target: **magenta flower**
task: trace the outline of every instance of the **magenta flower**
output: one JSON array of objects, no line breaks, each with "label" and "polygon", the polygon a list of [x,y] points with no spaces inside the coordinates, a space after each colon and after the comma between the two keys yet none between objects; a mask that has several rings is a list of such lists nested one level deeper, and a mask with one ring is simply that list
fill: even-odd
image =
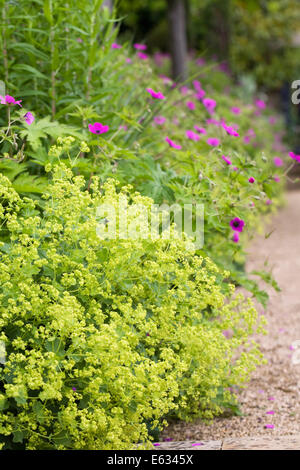
[{"label": "magenta flower", "polygon": [[220,140],[216,138],[210,138],[208,139],[207,140],[207,144],[211,145],[212,146],[218,146],[220,144]]},{"label": "magenta flower", "polygon": [[27,112],[23,117],[28,125],[31,125],[34,121],[35,119],[32,113],[31,112]]},{"label": "magenta flower", "polygon": [[152,88],[148,88],[146,89],[147,91],[153,98],[158,99],[165,99],[165,96],[160,92],[155,92]]},{"label": "magenta flower", "polygon": [[189,88],[186,86],[181,87],[181,91],[180,89],[182,95],[186,95],[189,91]]},{"label": "magenta flower", "polygon": [[256,100],[255,105],[256,103],[257,108],[261,109],[265,109],[266,107],[266,105],[264,101],[262,100]]},{"label": "magenta flower", "polygon": [[230,225],[232,229],[233,230],[238,232],[242,232],[245,224],[245,222],[237,217],[230,221]]},{"label": "magenta flower", "polygon": [[197,98],[200,102],[202,99],[206,94],[207,93],[203,90],[199,91],[195,94],[196,100]]},{"label": "magenta flower", "polygon": [[228,126],[224,123],[222,123],[222,127],[224,128],[228,135],[234,136],[235,137],[239,137],[239,136],[238,132],[233,128],[234,127]]},{"label": "magenta flower", "polygon": [[135,49],[140,51],[148,49],[147,48],[147,46],[145,44],[135,43],[134,46]]},{"label": "magenta flower", "polygon": [[125,59],[126,63],[131,64],[132,63],[132,59],[131,58],[127,58]]},{"label": "magenta flower", "polygon": [[195,130],[199,133],[202,134],[207,134],[207,132],[205,128],[200,127],[196,125],[194,125]]},{"label": "magenta flower", "polygon": [[269,198],[266,202],[266,205],[271,205],[272,203],[272,202]]},{"label": "magenta flower", "polygon": [[166,119],[165,117],[161,116],[155,116],[154,118],[154,122],[159,125],[163,125],[165,123]]},{"label": "magenta flower", "polygon": [[274,157],[273,161],[275,166],[278,167],[280,167],[284,164],[283,163],[282,159],[278,157]]},{"label": "magenta flower", "polygon": [[177,144],[168,137],[166,137],[165,140],[170,146],[171,147],[176,149],[180,149],[182,148],[181,145]]},{"label": "magenta flower", "polygon": [[251,139],[251,137],[249,136],[245,136],[243,139],[243,140],[245,144],[249,144]]},{"label": "magenta flower", "polygon": [[109,126],[107,125],[103,125],[102,123],[96,122],[93,124],[89,124],[88,126],[91,133],[96,134],[102,134],[108,132],[109,128]]},{"label": "magenta flower", "polygon": [[280,177],[276,175],[274,177],[274,181],[276,182],[280,182]]},{"label": "magenta flower", "polygon": [[231,160],[230,160],[224,155],[222,155],[222,159],[229,165],[233,164],[232,163]]},{"label": "magenta flower", "polygon": [[253,184],[255,181],[256,180],[252,177],[251,176],[248,180],[249,183]]},{"label": "magenta flower", "polygon": [[148,55],[140,51],[139,52],[138,50],[137,55],[140,59],[144,60],[148,59]]},{"label": "magenta flower", "polygon": [[265,428],[270,429],[274,429],[275,426],[272,424],[267,424],[266,423]]},{"label": "magenta flower", "polygon": [[274,415],[274,411],[272,410],[268,411],[265,413],[269,415]]},{"label": "magenta flower", "polygon": [[112,43],[111,48],[114,49],[118,49],[122,48],[122,46],[116,43]]},{"label": "magenta flower", "polygon": [[194,141],[198,141],[200,138],[200,136],[191,130],[187,130],[186,133],[187,138],[188,138]]},{"label": "magenta flower", "polygon": [[195,442],[197,443],[192,443],[192,446],[201,446],[205,444],[202,442]]},{"label": "magenta flower", "polygon": [[208,98],[204,98],[202,102],[203,102],[203,104],[209,113],[213,113],[217,103],[216,102],[215,100]]},{"label": "magenta flower", "polygon": [[238,167],[234,166],[236,167],[233,167],[234,172],[235,171],[238,171]]},{"label": "magenta flower", "polygon": [[289,156],[293,159],[297,161],[299,164],[300,162],[300,155],[297,155],[293,152],[289,152]]},{"label": "magenta flower", "polygon": [[239,115],[241,112],[241,111],[239,107],[232,107],[231,109],[232,113],[237,114],[235,115]]},{"label": "magenta flower", "polygon": [[160,446],[160,443],[153,443],[154,446]]},{"label": "magenta flower", "polygon": [[211,119],[207,119],[206,122],[208,125],[210,124],[218,126],[220,125],[220,122],[217,120],[210,118]]},{"label": "magenta flower", "polygon": [[235,231],[233,235],[232,240],[234,243],[238,243],[239,241],[239,236],[238,232]]},{"label": "magenta flower", "polygon": [[191,101],[188,101],[186,104],[187,107],[191,110],[195,110],[195,103]]},{"label": "magenta flower", "polygon": [[16,101],[13,97],[9,95],[5,95],[5,97],[4,98],[1,94],[0,96],[0,100],[1,104],[8,105],[20,105],[18,106],[22,107],[21,103],[23,101],[21,100]]},{"label": "magenta flower", "polygon": [[202,90],[202,88],[201,84],[198,80],[194,80],[193,83],[193,85],[196,91],[198,92]]}]

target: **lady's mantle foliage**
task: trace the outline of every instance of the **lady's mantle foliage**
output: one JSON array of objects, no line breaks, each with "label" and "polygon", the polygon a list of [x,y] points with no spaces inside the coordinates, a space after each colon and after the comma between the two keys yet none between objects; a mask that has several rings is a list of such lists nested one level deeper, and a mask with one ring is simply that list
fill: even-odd
[{"label": "lady's mantle foliage", "polygon": [[[97,177],[91,182],[90,191],[84,190],[85,182],[82,176],[75,177],[65,166],[58,166],[53,175],[53,182],[43,196],[44,206],[43,211],[38,210],[33,200],[18,196],[7,178],[0,176],[0,213],[2,232],[0,263],[0,341],[5,342],[6,362],[0,366],[0,444],[2,448],[51,449],[129,449],[137,442],[149,442],[147,427],[158,426],[162,417],[173,409],[180,416],[210,416],[220,411],[217,400],[218,390],[244,381],[261,356],[254,344],[243,354],[238,353],[240,346],[248,343],[247,339],[258,321],[251,302],[238,297],[228,302],[223,295],[219,280],[224,276],[212,262],[185,250],[185,241],[150,240],[99,240],[96,229],[98,222],[95,215],[100,204],[119,204],[116,182],[109,179],[100,190]],[[125,187],[119,193],[128,203],[150,205],[153,201]],[[223,330],[231,330],[233,334],[230,340],[223,335]],[[230,392],[225,392],[225,397],[230,398]]]}]

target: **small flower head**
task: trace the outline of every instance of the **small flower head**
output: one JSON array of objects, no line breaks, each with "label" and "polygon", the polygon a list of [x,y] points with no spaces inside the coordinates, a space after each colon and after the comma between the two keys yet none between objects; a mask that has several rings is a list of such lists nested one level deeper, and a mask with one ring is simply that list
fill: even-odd
[{"label": "small flower head", "polygon": [[135,49],[140,51],[148,49],[146,48],[148,47],[144,44],[136,43],[133,45]]},{"label": "small flower head", "polygon": [[256,100],[256,102],[255,103],[258,109],[265,109],[266,107],[266,105],[264,101],[262,100]]},{"label": "small flower head", "polygon": [[239,107],[232,107],[231,109],[232,113],[237,114],[235,115],[239,115],[241,112],[241,111]]},{"label": "small flower head", "polygon": [[141,60],[146,60],[148,59],[148,55],[140,51],[139,52],[138,50],[137,55]]},{"label": "small flower head", "polygon": [[230,221],[230,225],[233,230],[237,232],[242,232],[245,224],[245,222],[241,219],[237,217]]},{"label": "small flower head", "polygon": [[186,104],[187,107],[191,110],[195,110],[195,103],[192,101],[188,101]]},{"label": "small flower head", "polygon": [[255,178],[251,177],[248,179],[249,184],[250,182],[252,185],[255,181]]},{"label": "small flower head", "polygon": [[122,47],[122,46],[116,43],[112,43],[111,46],[112,49],[121,49]]},{"label": "small flower head", "polygon": [[198,141],[200,138],[200,136],[196,133],[191,130],[187,130],[186,133],[187,138],[188,138],[194,141]]},{"label": "small flower head", "polygon": [[89,124],[88,126],[91,133],[96,134],[101,134],[105,133],[109,131],[109,126],[107,125],[103,125],[102,123],[96,122],[93,124]]},{"label": "small flower head", "polygon": [[177,144],[168,137],[166,137],[165,140],[170,146],[171,147],[176,149],[180,149],[182,148],[181,145]]},{"label": "small flower head", "polygon": [[231,165],[232,163],[230,159],[229,159],[224,155],[222,155],[222,159],[228,164],[226,165]]},{"label": "small flower head", "polygon": [[204,98],[202,102],[203,102],[203,104],[209,113],[213,113],[217,104],[215,100],[208,98]]},{"label": "small flower head", "polygon": [[213,146],[218,146],[220,144],[220,140],[216,138],[211,138],[207,139],[207,144]]},{"label": "small flower head", "polygon": [[234,243],[238,243],[239,241],[239,236],[238,232],[235,231],[233,235],[232,240]]},{"label": "small flower head", "polygon": [[235,137],[239,137],[239,136],[238,132],[233,128],[234,127],[228,126],[224,123],[222,123],[222,127],[224,128],[228,135],[234,136]]},{"label": "small flower head", "polygon": [[160,92],[155,92],[152,88],[148,88],[146,89],[148,93],[153,97],[151,98],[160,99],[165,99],[165,96]]},{"label": "small flower head", "polygon": [[32,113],[31,112],[27,112],[23,117],[28,125],[31,125],[34,121],[35,119]]},{"label": "small flower head", "polygon": [[283,163],[282,159],[278,157],[274,157],[273,161],[275,166],[278,167],[280,167],[284,164]]},{"label": "small flower head", "polygon": [[162,116],[155,116],[154,118],[154,122],[159,125],[163,125],[166,121],[166,118]]},{"label": "small flower head", "polygon": [[16,101],[13,97],[9,95],[5,95],[4,98],[1,94],[0,96],[0,100],[1,104],[12,106],[10,105],[20,105],[18,106],[22,107],[21,102],[23,101],[21,100]]},{"label": "small flower head", "polygon": [[203,134],[207,134],[207,133],[206,129],[198,126],[199,125],[194,125],[194,128],[198,133]]}]

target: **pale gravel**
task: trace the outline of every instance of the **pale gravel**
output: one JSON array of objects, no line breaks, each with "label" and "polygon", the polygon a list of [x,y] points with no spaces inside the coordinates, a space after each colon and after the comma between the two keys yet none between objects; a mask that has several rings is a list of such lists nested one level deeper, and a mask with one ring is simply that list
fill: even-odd
[{"label": "pale gravel", "polygon": [[[208,425],[199,420],[190,423],[180,422],[172,422],[162,433],[160,442],[168,438],[175,441],[196,440],[215,440],[234,437],[257,436],[285,436],[300,433],[300,365],[293,364],[292,359],[294,351],[290,349],[292,343],[300,338],[300,191],[290,191],[286,197],[287,205],[274,217],[265,233],[275,229],[271,236],[267,239],[263,236],[257,236],[248,251],[247,272],[263,269],[266,260],[282,291],[278,293],[267,287],[271,299],[265,312],[260,306],[259,311],[264,314],[268,322],[268,335],[255,338],[259,343],[264,354],[268,361],[267,365],[260,366],[253,375],[248,387],[239,394],[243,416],[223,417],[215,418],[212,424]],[[273,424],[275,429],[265,429],[265,424]],[[274,410],[275,414],[270,416],[265,413],[270,410]],[[270,401],[268,397],[274,397],[275,401]]]}]

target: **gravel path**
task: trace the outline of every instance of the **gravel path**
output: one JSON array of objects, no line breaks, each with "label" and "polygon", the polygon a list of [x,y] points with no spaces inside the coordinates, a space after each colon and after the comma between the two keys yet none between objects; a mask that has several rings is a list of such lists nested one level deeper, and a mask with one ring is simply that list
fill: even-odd
[{"label": "gravel path", "polygon": [[[264,313],[268,321],[268,335],[257,339],[269,364],[257,368],[247,389],[243,390],[239,396],[243,415],[226,418],[216,418],[211,425],[207,425],[198,420],[192,423],[177,422],[171,423],[163,432],[160,440],[187,441],[212,440],[222,440],[226,438],[236,438],[250,436],[264,436],[273,437],[300,434],[300,364],[293,364],[292,357],[296,355],[298,350],[300,360],[300,191],[292,191],[287,194],[287,206],[279,212],[270,225],[266,233],[276,229],[268,239],[258,236],[249,249],[247,271],[263,269],[266,260],[282,290],[279,294],[268,288],[270,296],[270,302],[267,309]],[[299,349],[293,350],[292,342],[299,340]],[[264,427],[273,424],[273,429]],[[274,411],[274,414],[267,414],[268,411]]]}]

